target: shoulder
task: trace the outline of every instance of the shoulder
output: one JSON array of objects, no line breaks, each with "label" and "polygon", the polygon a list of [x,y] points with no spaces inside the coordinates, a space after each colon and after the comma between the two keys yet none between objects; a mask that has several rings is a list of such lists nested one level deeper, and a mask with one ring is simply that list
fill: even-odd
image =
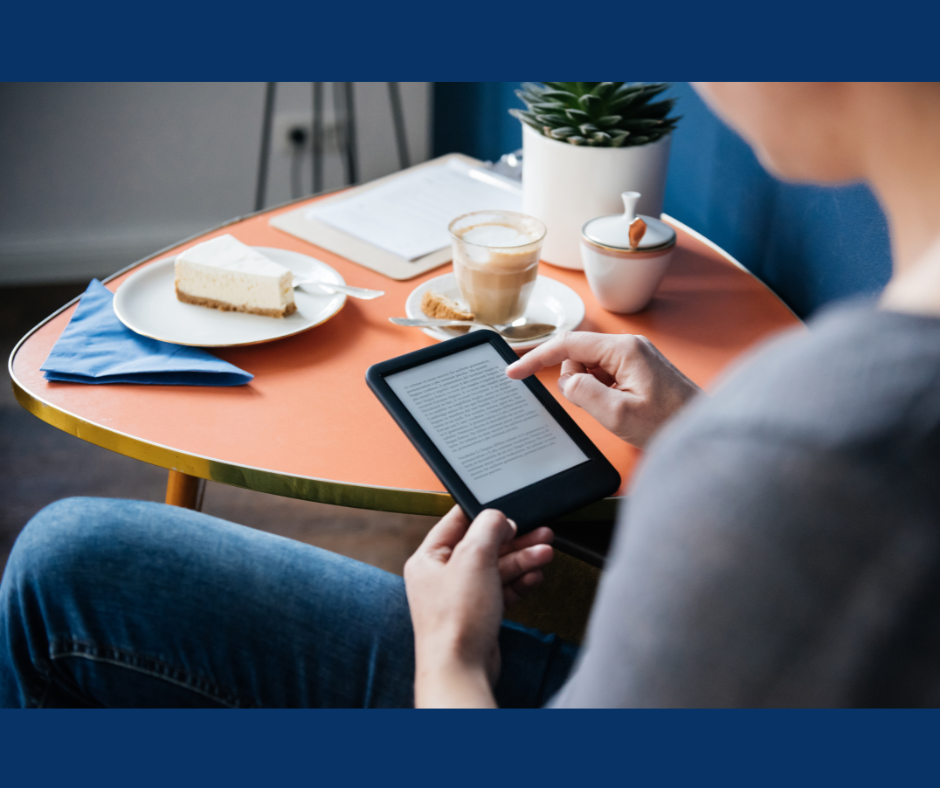
[{"label": "shoulder", "polygon": [[650,449],[652,454],[675,451],[677,446],[710,438],[737,439],[774,444],[796,444],[825,453],[840,451],[890,453],[916,451],[940,431],[940,319],[873,309],[869,304],[852,303],[832,308],[810,323],[809,330],[786,334],[757,349],[728,372],[709,397],[702,397],[668,427]]},{"label": "shoulder", "polygon": [[776,338],[729,373],[712,394],[693,404],[655,439],[633,482],[591,618],[586,647],[574,677],[558,700],[561,705],[739,706],[768,705],[867,705],[908,699],[898,695],[874,696],[861,692],[874,655],[886,641],[903,641],[908,612],[940,563],[940,493],[935,482],[940,461],[940,322],[852,306],[825,314],[804,333]]}]

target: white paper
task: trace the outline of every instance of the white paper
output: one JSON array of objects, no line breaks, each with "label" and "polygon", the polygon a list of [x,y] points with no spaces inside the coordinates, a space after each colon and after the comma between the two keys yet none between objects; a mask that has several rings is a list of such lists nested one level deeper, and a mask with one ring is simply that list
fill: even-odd
[{"label": "white paper", "polygon": [[480,503],[484,504],[587,461],[587,456],[522,382],[509,379],[505,374],[507,364],[490,344],[484,344],[387,377],[386,381]]},{"label": "white paper", "polygon": [[453,160],[435,166],[420,168],[402,175],[384,184],[351,197],[313,206],[306,211],[305,217],[329,224],[335,228],[409,260],[414,260],[450,245],[450,239],[447,228],[452,220],[465,213],[483,210],[504,210],[519,211],[521,207],[521,189],[516,184],[488,172]]}]

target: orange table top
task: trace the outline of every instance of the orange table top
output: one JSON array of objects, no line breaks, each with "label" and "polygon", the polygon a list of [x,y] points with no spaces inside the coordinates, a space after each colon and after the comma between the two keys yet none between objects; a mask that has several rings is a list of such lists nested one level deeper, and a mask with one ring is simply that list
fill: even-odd
[{"label": "orange table top", "polygon": [[[397,282],[267,225],[270,216],[298,207],[296,203],[220,227],[139,264],[143,266],[170,256],[196,242],[228,232],[247,244],[288,249],[315,256],[337,269],[349,284],[386,290],[387,296],[371,301],[348,299],[340,313],[324,324],[296,336],[262,345],[214,350],[217,355],[256,376],[249,385],[225,388],[115,384],[94,386],[46,381],[39,369],[72,315],[74,304],[59,312],[28,334],[10,357],[10,372],[18,400],[35,415],[79,437],[143,461],[196,476],[281,495],[357,507],[438,515],[453,504],[441,484],[368,388],[363,377],[369,365],[435,343],[418,329],[393,326],[387,318],[405,315],[405,300],[415,286],[450,269],[445,267],[409,281]],[[773,293],[717,247],[671,219],[679,238],[671,269],[648,310],[636,315],[614,315],[603,310],[592,296],[583,272],[543,265],[540,273],[568,285],[582,297],[587,308],[582,330],[646,335],[684,373],[704,387],[742,352],[776,332],[801,323]],[[570,414],[620,471],[626,487],[639,453],[603,429],[592,417],[558,397]],[[541,380],[555,393],[558,367],[540,373]],[[130,271],[113,277],[106,285],[115,291]],[[583,517],[598,519],[598,507]]]}]

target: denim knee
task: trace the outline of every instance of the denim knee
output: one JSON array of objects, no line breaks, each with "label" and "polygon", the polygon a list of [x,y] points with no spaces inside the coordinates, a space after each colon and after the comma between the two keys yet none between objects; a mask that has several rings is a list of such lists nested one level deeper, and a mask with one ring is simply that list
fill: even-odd
[{"label": "denim knee", "polygon": [[33,551],[37,548],[46,548],[64,545],[78,538],[90,528],[98,528],[108,525],[110,519],[107,515],[107,511],[117,501],[87,497],[74,497],[60,500],[46,506],[32,517],[17,539],[14,549]]},{"label": "denim knee", "polygon": [[102,509],[117,503],[113,500],[88,497],[72,497],[59,500],[43,508],[30,519],[21,533],[28,539],[57,539],[71,531],[80,530],[84,524],[94,524],[102,521]]},{"label": "denim knee", "polygon": [[70,498],[48,505],[31,519],[14,543],[0,587],[0,705],[27,706],[43,705],[52,680],[54,652],[77,642],[109,642],[104,625],[110,600],[116,599],[121,588],[129,585],[151,543],[150,533],[160,533],[161,529],[148,526],[160,517],[162,506],[140,502],[89,498]]},{"label": "denim knee", "polygon": [[106,528],[111,519],[105,516],[108,502],[87,498],[75,498],[59,501],[46,507],[34,516],[19,535],[10,554],[0,585],[0,706],[36,706],[48,685],[51,668],[49,658],[51,633],[46,630],[53,621],[61,621],[63,604],[70,608],[68,599],[74,589],[82,587],[82,574],[101,574],[94,561],[95,546],[89,547],[87,536]]},{"label": "denim knee", "polygon": [[140,502],[123,501],[83,497],[76,497],[61,500],[46,506],[29,521],[18,537],[11,552],[5,574],[10,580],[22,581],[28,578],[37,579],[52,571],[60,582],[67,577],[70,568],[79,565],[86,573],[93,565],[102,545],[111,541],[110,537],[117,531],[126,536],[133,519],[129,523],[125,509]]}]

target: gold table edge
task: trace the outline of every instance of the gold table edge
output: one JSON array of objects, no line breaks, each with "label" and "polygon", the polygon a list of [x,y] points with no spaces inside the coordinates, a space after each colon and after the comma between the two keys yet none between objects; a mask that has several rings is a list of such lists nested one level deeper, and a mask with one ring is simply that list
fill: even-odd
[{"label": "gold table edge", "polygon": [[[21,406],[42,421],[94,445],[155,466],[184,473],[191,476],[269,494],[353,508],[434,516],[442,516],[455,504],[448,493],[357,484],[313,477],[297,476],[266,469],[247,466],[184,452],[137,438],[86,420],[53,405],[32,394],[13,376],[11,355],[11,379],[14,395]],[[619,498],[607,498],[561,519],[565,521],[613,520]]]},{"label": "gold table edge", "polygon": [[41,420],[65,432],[92,444],[146,463],[192,476],[270,494],[356,508],[415,514],[440,515],[447,512],[454,503],[448,494],[429,491],[417,491],[347,483],[312,477],[294,476],[275,471],[231,463],[178,450],[140,439],[81,418],[49,403],[29,392],[16,378],[11,376],[14,395],[23,408]]},{"label": "gold table edge", "polygon": [[[293,476],[275,471],[236,464],[181,451],[133,437],[80,418],[45,401],[30,392],[17,380],[13,370],[14,359],[22,344],[44,325],[76,302],[80,296],[73,299],[48,316],[24,335],[16,344],[8,359],[8,369],[15,397],[22,407],[41,420],[65,432],[95,445],[156,466],[212,481],[275,495],[355,508],[423,515],[442,516],[455,502],[447,493],[355,484],[311,477]],[[176,242],[127,266],[104,279],[105,283],[156,258],[181,244],[252,217],[311,199],[306,196],[261,211],[230,219],[217,226]],[[614,520],[619,503],[625,498],[609,497],[559,519],[566,522]],[[707,244],[735,265],[753,277],[750,271],[713,242]],[[671,217],[664,215],[664,220],[674,223],[695,237],[707,241],[704,236]]]}]

